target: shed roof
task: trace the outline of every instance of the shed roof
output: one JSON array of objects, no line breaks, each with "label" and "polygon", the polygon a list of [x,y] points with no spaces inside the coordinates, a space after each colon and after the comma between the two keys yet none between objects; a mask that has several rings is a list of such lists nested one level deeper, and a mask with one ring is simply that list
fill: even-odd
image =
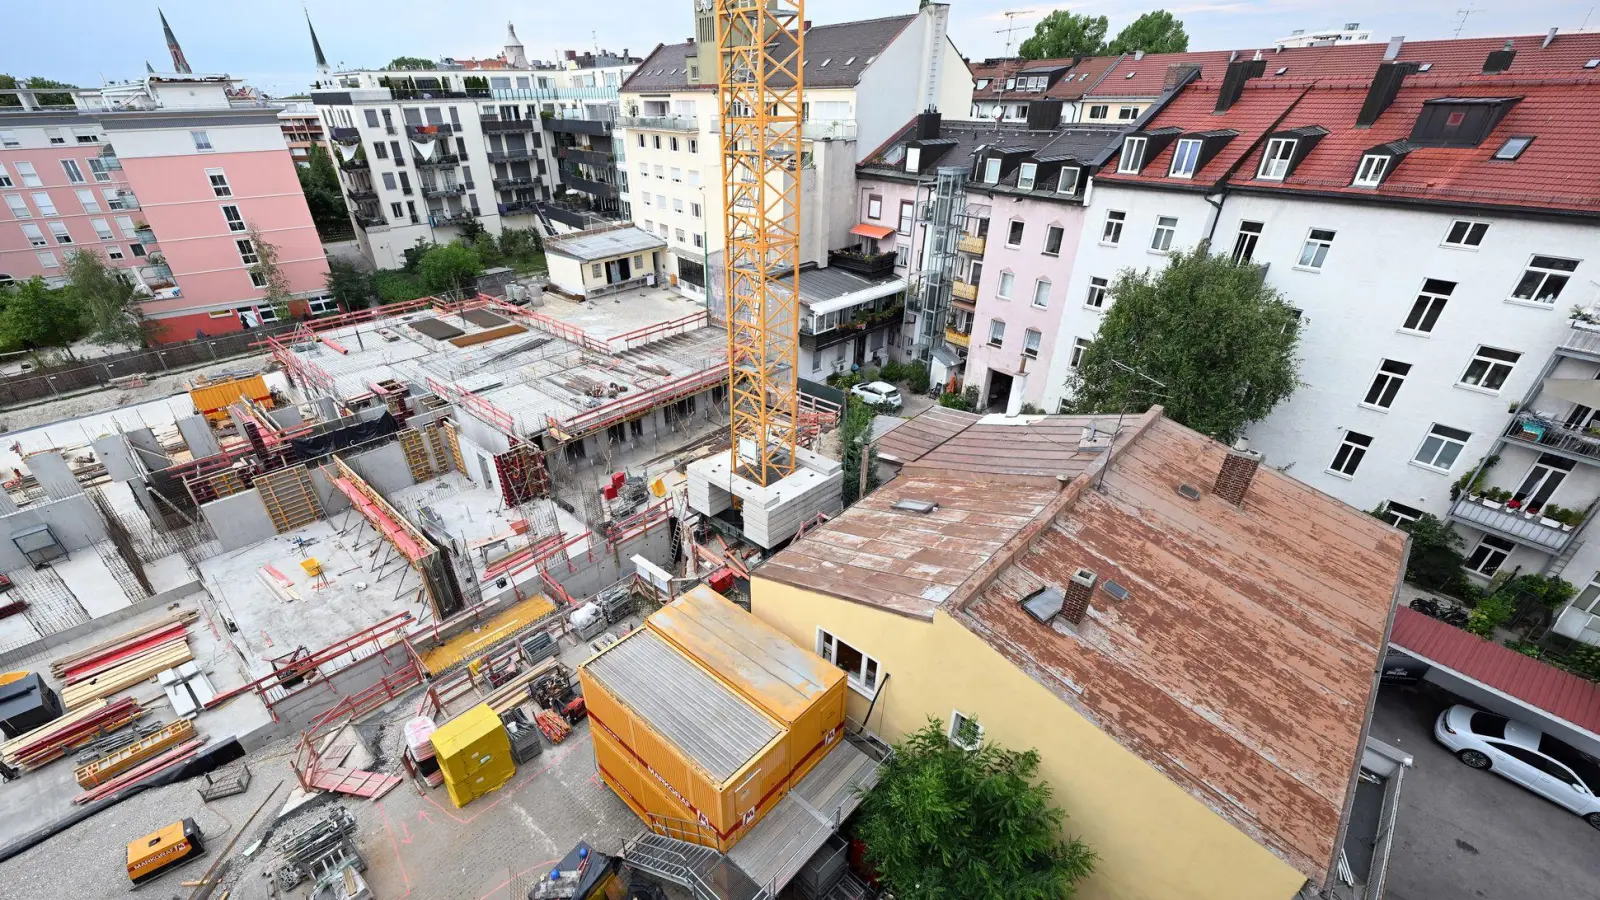
[{"label": "shed roof", "polygon": [[583,261],[600,260],[664,248],[667,244],[663,239],[630,224],[567,234],[544,238],[547,252]]},{"label": "shed roof", "polygon": [[979,414],[936,405],[900,424],[881,438],[876,445],[879,457],[889,462],[903,465],[917,460],[930,451],[980,419]]}]

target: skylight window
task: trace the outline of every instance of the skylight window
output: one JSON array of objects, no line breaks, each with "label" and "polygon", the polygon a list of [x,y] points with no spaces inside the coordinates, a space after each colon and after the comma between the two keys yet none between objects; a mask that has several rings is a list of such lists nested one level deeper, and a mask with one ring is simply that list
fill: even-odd
[{"label": "skylight window", "polygon": [[1511,136],[1493,155],[1494,160],[1517,160],[1535,138],[1531,136]]},{"label": "skylight window", "polygon": [[1024,610],[1039,622],[1049,624],[1052,619],[1061,612],[1065,598],[1064,594],[1060,589],[1053,587],[1045,587],[1026,596],[1019,602]]},{"label": "skylight window", "polygon": [[820,67],[827,67],[831,61],[831,58],[825,59],[820,63]]},{"label": "skylight window", "polygon": [[1419,73],[1425,73],[1431,70],[1434,64],[1430,63],[1421,63],[1418,69]]},{"label": "skylight window", "polygon": [[1288,67],[1284,66],[1276,70],[1274,74],[1277,76],[1282,76],[1288,71]]},{"label": "skylight window", "polygon": [[1135,72],[1130,72],[1125,75],[1126,79],[1131,79],[1135,77],[1137,73]]},{"label": "skylight window", "polygon": [[844,64],[848,66],[854,64],[856,57],[852,56],[853,57],[848,58]]},{"label": "skylight window", "polygon": [[1600,68],[1600,58],[1595,58],[1587,61],[1584,65],[1584,69],[1593,69]]}]

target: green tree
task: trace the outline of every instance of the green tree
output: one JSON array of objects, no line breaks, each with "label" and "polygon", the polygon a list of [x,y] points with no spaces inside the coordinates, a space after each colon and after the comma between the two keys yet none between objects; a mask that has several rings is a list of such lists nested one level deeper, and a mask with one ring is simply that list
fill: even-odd
[{"label": "green tree", "polygon": [[473,278],[482,272],[484,267],[476,251],[458,244],[451,244],[432,248],[423,255],[418,265],[418,273],[424,287],[435,293],[445,293],[458,292],[469,285]]},{"label": "green tree", "polygon": [[1036,749],[1018,753],[987,742],[978,744],[975,726],[965,736],[969,750],[952,742],[939,723],[930,719],[926,727],[905,737],[880,775],[878,783],[863,800],[858,829],[868,859],[885,885],[900,900],[1061,900],[1073,895],[1077,883],[1092,872],[1096,854],[1078,839],[1063,840],[1060,831],[1066,813],[1051,804],[1051,787],[1038,781],[1039,755]]},{"label": "green tree", "polygon": [[122,270],[111,267],[97,249],[75,250],[67,254],[65,270],[73,292],[82,309],[89,340],[102,345],[121,344],[142,345],[144,335],[139,293],[133,281]]},{"label": "green tree", "polygon": [[281,269],[278,248],[264,237],[257,226],[253,222],[249,224],[247,235],[259,260],[248,269],[250,273],[263,290],[265,303],[273,309],[278,322],[286,322],[290,317],[289,304],[292,298],[289,281]]},{"label": "green tree", "polygon": [[80,301],[69,290],[49,288],[42,279],[35,277],[20,285],[6,295],[4,310],[0,314],[0,342],[18,349],[36,351],[52,348],[64,348],[71,357],[69,344],[83,335],[84,312]]},{"label": "green tree", "polygon": [[1142,51],[1146,53],[1179,53],[1188,51],[1189,40],[1181,21],[1165,10],[1156,10],[1142,15],[1119,32],[1106,48],[1108,54],[1121,54]]},{"label": "green tree", "polygon": [[391,71],[404,70],[431,70],[437,68],[437,64],[429,59],[411,56],[399,56],[392,60],[384,68]]},{"label": "green tree", "polygon": [[[0,74],[0,91],[6,91],[27,88],[38,89],[53,88],[76,89],[75,85],[40,77],[34,77],[18,79],[10,75]],[[38,102],[43,105],[54,106],[72,106],[73,102],[70,93],[35,94]],[[0,94],[0,107],[21,107],[21,98],[11,94]]]},{"label": "green tree", "polygon": [[1142,412],[1159,401],[1168,416],[1195,430],[1231,443],[1248,423],[1259,420],[1298,386],[1297,369],[1298,318],[1275,290],[1266,286],[1259,267],[1233,265],[1226,257],[1209,255],[1204,244],[1189,252],[1172,254],[1170,264],[1160,272],[1124,270],[1111,287],[1115,302],[1104,317],[1099,332],[1066,383],[1077,413]]},{"label": "green tree", "polygon": [[350,233],[351,227],[342,196],[342,188],[331,158],[325,149],[319,145],[313,145],[310,152],[310,165],[306,167],[296,167],[300,185],[319,235],[323,237],[339,237]]},{"label": "green tree", "polygon": [[1434,515],[1425,513],[1418,520],[1400,526],[1412,536],[1405,580],[1427,588],[1455,593],[1451,588],[1453,583],[1464,580],[1460,570],[1464,560],[1461,550],[1465,545],[1463,539],[1451,526]]},{"label": "green tree", "polygon": [[865,450],[867,460],[868,494],[881,483],[876,468],[877,453],[875,448],[867,446],[876,410],[858,398],[847,393],[845,410],[839,429],[841,445],[843,472],[842,496],[844,505],[848,506],[860,499],[862,455]]},{"label": "green tree", "polygon": [[1050,59],[1097,55],[1104,52],[1105,38],[1108,28],[1108,19],[1102,15],[1097,17],[1058,10],[1051,13],[1037,24],[1033,35],[1023,41],[1018,52],[1023,59]]},{"label": "green tree", "polygon": [[340,259],[329,258],[329,271],[326,281],[327,289],[342,309],[348,311],[363,309],[373,305],[379,294],[372,274],[353,264]]}]

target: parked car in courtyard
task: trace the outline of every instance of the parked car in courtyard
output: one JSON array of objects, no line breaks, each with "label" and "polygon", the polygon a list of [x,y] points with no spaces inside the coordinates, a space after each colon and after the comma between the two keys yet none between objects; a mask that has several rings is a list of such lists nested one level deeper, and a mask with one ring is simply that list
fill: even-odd
[{"label": "parked car in courtyard", "polygon": [[893,408],[902,406],[902,398],[898,390],[894,385],[880,381],[875,381],[857,385],[851,388],[851,393],[869,405],[877,407],[886,407]]},{"label": "parked car in courtyard", "polygon": [[1600,830],[1600,761],[1529,724],[1462,705],[1453,705],[1438,716],[1434,731],[1435,737],[1465,764],[1476,769],[1490,770],[1582,816],[1591,825]]}]

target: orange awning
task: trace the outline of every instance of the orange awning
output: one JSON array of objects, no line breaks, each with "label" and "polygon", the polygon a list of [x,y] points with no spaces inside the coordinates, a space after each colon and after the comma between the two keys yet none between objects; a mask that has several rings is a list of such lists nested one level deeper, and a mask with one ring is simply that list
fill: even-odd
[{"label": "orange awning", "polygon": [[883,239],[896,232],[893,227],[875,225],[866,223],[860,223],[851,230],[851,234],[874,239]]}]

